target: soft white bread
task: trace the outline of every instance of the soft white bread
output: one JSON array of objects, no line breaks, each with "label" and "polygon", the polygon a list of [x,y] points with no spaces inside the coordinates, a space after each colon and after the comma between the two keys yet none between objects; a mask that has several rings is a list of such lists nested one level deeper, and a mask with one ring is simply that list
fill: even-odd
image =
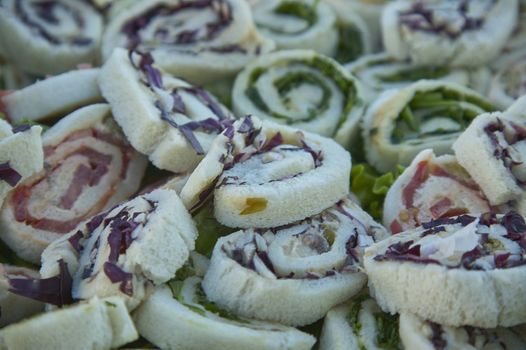
[{"label": "soft white bread", "polygon": [[[254,115],[264,120],[279,124],[289,125],[302,130],[333,138],[344,147],[348,148],[354,142],[359,130],[359,124],[364,112],[364,107],[361,84],[335,61],[312,50],[303,50],[297,49],[274,52],[260,57],[250,62],[236,78],[232,92],[232,103],[234,111],[238,116]],[[295,85],[284,85],[283,90],[276,81],[288,81],[292,76]]]},{"label": "soft white bread", "polygon": [[38,272],[31,269],[13,266],[5,264],[0,264],[0,309],[2,313],[0,315],[0,327],[3,327],[12,323],[16,322],[40,312],[44,312],[44,304],[40,302],[17,295],[9,291],[10,288],[9,279],[14,278],[20,278],[24,279],[29,278],[38,278],[39,276]]},{"label": "soft white bread", "polygon": [[260,230],[256,232],[252,230],[239,231],[218,240],[213,252],[211,262],[203,283],[203,287],[209,299],[228,310],[244,317],[273,321],[291,325],[303,325],[311,323],[322,317],[330,308],[357,293],[364,284],[366,276],[360,270],[362,250],[377,240],[385,238],[387,232],[366,213],[349,199],[345,198],[324,212],[300,222],[266,231]]},{"label": "soft white bread", "polygon": [[[103,67],[99,76],[99,82],[103,95],[110,103],[115,119],[119,123],[131,144],[142,153],[147,154],[155,166],[178,173],[190,171],[194,168],[208,149],[214,138],[224,127],[220,123],[233,119],[232,114],[212,96],[204,90],[195,87],[159,69],[151,64],[146,67],[141,63],[145,57],[135,53],[129,55],[125,49],[116,48]],[[202,122],[208,118],[217,123],[217,129],[206,132],[200,127],[186,131],[195,136],[195,144],[190,142],[181,129],[188,124]],[[160,81],[150,81],[153,75]]]},{"label": "soft white bread", "polygon": [[449,327],[425,321],[412,314],[402,313],[400,316],[400,336],[406,350],[435,350],[439,346],[446,350],[453,349],[467,349],[471,350],[480,349],[500,349],[518,350],[526,348],[526,343],[516,334],[511,329],[501,328],[485,329],[469,327]]},{"label": "soft white bread", "polygon": [[134,150],[125,140],[120,130],[111,117],[110,107],[106,104],[96,104],[84,107],[63,118],[45,133],[42,140],[45,150],[44,161],[46,165],[42,171],[20,184],[8,197],[0,215],[0,225],[1,237],[18,255],[31,262],[38,263],[43,249],[51,242],[72,230],[83,221],[96,214],[117,204],[136,192],[147,164],[147,159]]},{"label": "soft white bread", "polygon": [[73,278],[72,296],[76,299],[88,299],[94,296],[104,297],[117,295],[125,299],[127,306],[131,309],[135,308],[146,296],[151,285],[157,285],[170,280],[189,257],[189,252],[193,250],[197,232],[191,217],[174,191],[159,189],[135,198],[116,207],[108,212],[95,217],[75,231],[52,243],[43,253],[41,273],[43,277],[56,276],[59,271],[58,261],[62,259],[67,263]]},{"label": "soft white bread", "polygon": [[[455,224],[438,225],[445,230],[441,231],[434,227],[425,237],[421,236],[429,227],[405,232],[392,236],[366,249],[364,257],[364,265],[369,281],[370,292],[384,311],[392,313],[401,312],[413,313],[422,318],[438,323],[455,327],[465,325],[487,328],[502,326],[507,327],[526,322],[526,299],[521,297],[526,291],[526,265],[519,263],[496,268],[493,261],[499,261],[496,257],[507,252],[516,257],[516,244],[512,244],[497,233],[503,230],[501,225],[484,226],[489,232],[490,242],[502,243],[506,249],[495,248],[495,253],[484,253],[481,257],[475,255],[474,262],[469,260],[469,254],[463,256],[466,252],[478,247],[482,249],[479,242],[483,228],[477,219],[466,226]],[[391,257],[401,247],[406,243],[413,249],[413,253],[404,252],[399,259]],[[473,264],[477,265],[468,269],[462,266]],[[419,243],[418,256],[414,251]],[[464,220],[468,216],[458,217]]]},{"label": "soft white bread", "polygon": [[30,319],[11,325],[0,330],[0,349],[12,350],[10,349],[40,349],[44,350],[67,349],[83,349],[90,350],[97,349],[102,350],[119,347],[138,338],[138,334],[122,299],[118,298],[112,298],[100,299],[96,297],[86,302],[78,304],[65,308],[42,314]]},{"label": "soft white bread", "polygon": [[[53,2],[53,6],[43,11],[38,11],[38,1],[27,1],[5,0],[0,11],[0,32],[2,32],[2,54],[24,71],[36,74],[57,74],[73,69],[80,63],[95,63],[98,52],[103,26],[102,18],[97,11],[88,4],[83,2],[63,0]],[[54,20],[50,22],[49,15]]]},{"label": "soft white bread", "polygon": [[330,308],[344,301],[359,291],[366,282],[366,275],[360,272],[350,273],[338,273],[331,276],[315,279],[302,278],[298,279],[291,278],[277,279],[274,275],[266,276],[243,266],[228,256],[222,250],[223,245],[229,240],[233,241],[247,239],[245,232],[241,231],[218,240],[214,249],[210,266],[203,281],[203,288],[208,298],[221,307],[243,317],[278,322],[289,325],[304,325],[312,323],[323,317]]},{"label": "soft white bread", "polygon": [[[518,4],[517,0],[503,0],[492,2],[483,2],[477,1],[469,2],[462,8],[462,2],[444,2],[437,0],[418,2],[407,0],[398,0],[388,4],[382,13],[381,24],[384,44],[387,52],[398,59],[409,58],[418,65],[435,65],[464,66],[473,67],[485,64],[497,57],[513,30],[517,22]],[[470,18],[472,23],[467,22]]]},{"label": "soft white bread", "polygon": [[[363,121],[363,136],[365,144],[365,154],[368,162],[381,172],[393,171],[398,163],[406,167],[421,150],[428,148],[432,148],[436,155],[451,153],[451,147],[465,126],[471,122],[472,116],[491,110],[492,106],[487,102],[483,96],[474,91],[456,83],[432,80],[420,80],[404,88],[384,91],[368,109]],[[426,104],[425,98],[427,94],[439,104],[446,101],[455,106],[463,113],[461,123],[456,119],[457,115],[449,115],[447,111],[443,113],[436,114],[436,106]],[[410,130],[416,126],[405,120],[401,114],[409,107],[418,130]],[[410,106],[413,100],[424,96],[421,106]],[[402,130],[403,134],[395,140],[395,132]],[[397,127],[398,123],[407,124],[402,128]],[[434,97],[437,93],[440,97]]]},{"label": "soft white bread", "polygon": [[[374,349],[383,349],[388,348],[393,349],[400,348],[398,332],[398,317],[383,313],[374,300],[367,295],[358,295],[350,301],[334,308],[329,311],[325,317],[322,332],[320,338],[320,350]],[[378,339],[382,339],[383,343],[379,343]]]},{"label": "soft white bread", "polygon": [[159,286],[155,291],[134,313],[134,319],[138,330],[141,335],[162,349],[206,350],[210,349],[227,350],[242,350],[246,349],[263,350],[285,349],[296,350],[304,350],[311,349],[315,341],[314,337],[290,327],[283,326],[276,323],[267,323],[240,319],[234,316],[230,319],[223,311],[219,314],[206,309],[206,299],[202,301],[188,298],[181,294],[191,294],[184,289],[199,288],[200,278],[190,276],[184,283],[180,294],[174,296],[172,290],[166,286]]},{"label": "soft white bread", "polygon": [[[300,132],[296,129],[268,122],[262,122],[254,117],[248,117],[235,123],[233,135],[221,134],[214,142],[210,151],[192,174],[181,192],[181,198],[187,207],[191,208],[202,202],[202,195],[214,187],[214,214],[218,221],[227,226],[248,228],[253,227],[273,227],[290,223],[318,213],[334,204],[349,191],[350,154],[332,140],[313,134]],[[261,148],[270,143],[269,150]],[[226,162],[230,162],[226,170]],[[274,142],[280,138],[281,142]]]},{"label": "soft white bread", "polygon": [[460,137],[454,142],[453,149],[458,161],[470,174],[483,190],[491,203],[495,205],[502,204],[521,197],[524,193],[522,182],[526,181],[522,163],[526,158],[526,138],[521,132],[526,131],[526,113],[523,109],[526,105],[526,98],[521,98],[508,111],[483,114],[477,117]]},{"label": "soft white bread", "polygon": [[463,213],[480,214],[491,211],[493,209],[482,191],[469,175],[458,163],[455,157],[451,155],[436,157],[431,149],[427,149],[420,152],[411,163],[395,181],[389,189],[384,200],[383,223],[393,234],[420,226],[423,223],[442,217],[455,216]]},{"label": "soft white bread", "polygon": [[41,136],[42,128],[39,126],[33,126],[28,129],[13,134],[9,124],[0,120],[0,164],[5,166],[16,172],[16,179],[12,179],[8,182],[5,178],[0,179],[0,208],[7,195],[14,187],[38,172],[42,170],[44,162],[44,155]]},{"label": "soft white bread", "polygon": [[[262,35],[271,39],[275,42],[278,49],[311,49],[327,56],[335,56],[338,40],[338,32],[335,13],[328,4],[321,2],[314,6],[312,1],[307,2],[302,6],[311,7],[314,14],[314,19],[313,23],[294,15],[288,15],[280,11],[280,1],[273,0],[271,1],[259,1],[252,8],[252,14],[258,30]],[[297,6],[301,6],[300,2]]]},{"label": "soft white bread", "polygon": [[3,96],[1,100],[4,105],[9,118],[14,121],[29,120],[38,121],[55,117],[60,117],[69,113],[80,107],[102,101],[102,97],[97,82],[97,78],[99,74],[99,69],[84,69],[71,71],[39,81],[22,89]]}]

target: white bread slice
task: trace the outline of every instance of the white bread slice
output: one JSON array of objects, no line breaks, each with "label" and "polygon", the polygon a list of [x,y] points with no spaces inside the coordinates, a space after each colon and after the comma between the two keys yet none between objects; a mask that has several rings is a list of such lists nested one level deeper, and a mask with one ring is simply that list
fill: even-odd
[{"label": "white bread slice", "polygon": [[512,329],[500,328],[487,329],[468,327],[453,327],[443,326],[425,321],[412,314],[406,313],[400,314],[400,336],[406,350],[435,350],[439,345],[444,349],[496,349],[519,350],[526,348],[526,342],[520,339],[518,335],[514,333]]},{"label": "white bread slice", "polygon": [[[520,254],[516,243],[512,244],[502,238],[501,234],[507,234],[507,230],[500,225],[483,226],[478,218],[465,226],[461,224],[443,224],[407,231],[390,237],[367,248],[364,257],[365,270],[368,276],[371,293],[384,311],[392,313],[400,312],[412,313],[422,318],[438,323],[455,327],[466,325],[477,327],[490,328],[501,326],[507,327],[526,322],[526,299],[521,297],[526,291],[526,265],[510,266],[496,268],[493,261],[497,255],[507,252]],[[484,253],[481,257],[471,261],[462,258],[465,252],[480,247],[482,233],[489,230],[489,239],[496,244],[493,253]],[[399,259],[386,257],[386,250],[396,250],[396,243],[409,244],[411,249],[420,244],[419,255],[404,253]],[[463,264],[468,264],[470,269],[463,268]],[[516,214],[506,214],[517,219]],[[461,222],[468,216],[460,216]],[[502,215],[495,220],[504,220]],[[411,261],[408,256],[420,261]],[[430,258],[436,262],[428,262]],[[504,245],[499,248],[499,242]]]},{"label": "white bread slice", "polygon": [[[457,101],[457,107],[472,114],[479,114],[491,109],[491,106],[482,95],[470,89],[456,83],[433,80],[420,80],[401,89],[384,90],[368,109],[363,121],[363,133],[365,153],[368,162],[381,172],[387,172],[395,169],[397,164],[404,166],[409,165],[415,156],[424,149],[432,148],[436,155],[452,153],[451,147],[462,131],[462,125],[455,121],[454,116],[450,116],[445,112],[443,116],[432,115],[433,107],[413,108],[413,114],[419,119],[418,112],[422,111],[424,115],[431,115],[431,118],[420,120],[420,128],[416,135],[407,134],[398,142],[393,141],[393,135],[397,121],[402,121],[402,112],[418,94],[440,92],[444,99],[444,93],[454,95],[447,99]],[[463,116],[464,123],[469,125],[469,117]],[[440,130],[448,130],[441,134]]]},{"label": "white bread slice", "polygon": [[92,69],[84,69],[71,71],[39,81],[22,89],[3,96],[1,100],[10,119],[14,121],[29,120],[38,121],[56,117],[60,117],[69,113],[80,107],[98,102],[102,102],[102,97],[97,82],[97,78],[99,74],[99,69],[94,68]]},{"label": "white bread slice", "polygon": [[[33,126],[28,129],[13,134],[9,124],[0,120],[0,164],[6,164],[20,176],[14,185],[18,185],[36,173],[42,170],[44,162],[44,155],[41,136],[42,128],[39,126]],[[12,190],[14,186],[6,181],[0,179],[0,208],[8,193]]]},{"label": "white bread slice", "polygon": [[[116,48],[103,67],[99,78],[99,82],[103,95],[110,103],[116,120],[122,128],[130,142],[137,150],[148,155],[153,164],[157,167],[179,173],[192,170],[202,158],[201,152],[206,153],[215,137],[224,127],[221,123],[234,119],[231,113],[211,95],[205,91],[158,69],[156,65],[151,64],[145,69],[140,62],[146,57],[134,52],[130,56],[125,49]],[[190,132],[202,149],[198,150],[194,144],[188,140],[181,128],[190,123],[199,123],[209,118],[217,124],[217,130],[206,131],[199,127]],[[149,70],[156,70],[160,82],[150,83],[151,75]],[[127,81],[126,85],[121,83]]]},{"label": "white bread slice", "polygon": [[[526,137],[520,133],[526,131],[526,113],[524,109],[526,105],[526,98],[521,98],[510,109],[504,112],[487,113],[478,116],[460,137],[454,142],[453,148],[458,161],[470,174],[483,190],[492,204],[497,205],[519,198],[525,193],[521,181],[526,181],[526,175],[521,164],[526,158]],[[509,165],[508,161],[513,163]]]},{"label": "white bread slice", "polygon": [[[418,65],[441,65],[475,67],[488,63],[498,56],[512,32],[517,22],[518,8],[518,1],[514,0],[507,1],[483,2],[477,1],[468,3],[466,11],[461,10],[461,2],[446,3],[439,1],[416,2],[408,0],[397,0],[386,5],[382,13],[381,24],[384,44],[387,52],[398,59],[409,58]],[[467,10],[472,21],[480,21],[480,25],[471,27],[464,16]]]},{"label": "white bread slice", "polygon": [[277,0],[271,1],[260,1],[252,6],[252,14],[258,30],[262,35],[271,39],[276,43],[277,49],[311,49],[321,54],[328,56],[333,56],[336,52],[339,36],[335,13],[328,4],[323,2],[319,3],[314,6],[312,1],[307,1],[304,6],[310,6],[314,14],[312,23],[302,20],[294,15],[287,15],[279,12],[281,2]]},{"label": "white bread slice", "polygon": [[412,162],[396,180],[389,189],[384,200],[383,224],[394,234],[414,228],[426,222],[443,217],[454,216],[465,213],[477,215],[493,210],[483,192],[464,169],[459,165],[454,156],[448,155],[437,157],[431,149],[427,149],[420,152]]},{"label": "white bread slice", "polygon": [[[231,315],[231,319],[223,312],[208,311],[201,300],[196,301],[195,294],[184,289],[200,288],[200,277],[190,277],[184,281],[182,293],[174,296],[168,286],[159,286],[155,291],[134,313],[134,319],[138,330],[141,335],[162,349],[206,350],[210,349],[239,350],[249,349],[258,350],[273,350],[277,349],[304,350],[311,349],[315,341],[314,337],[293,328],[274,323],[270,323],[241,319]],[[181,294],[189,294],[194,296],[193,300]]]},{"label": "white bread slice", "polygon": [[[363,100],[361,83],[335,61],[312,50],[302,49],[279,51],[264,55],[250,62],[236,78],[232,92],[232,102],[234,111],[238,116],[255,115],[264,120],[279,124],[288,125],[296,128],[327,137],[332,137],[345,148],[349,148],[358,134],[359,127],[365,106]],[[301,75],[307,74],[314,82],[307,78],[297,80],[294,89],[281,91],[275,81],[285,81],[296,74]],[[325,107],[321,102],[324,98],[328,99]],[[260,95],[255,97],[255,91]]]},{"label": "white bread slice", "polygon": [[113,297],[102,299],[96,297],[86,302],[78,304],[65,308],[42,314],[30,319],[11,325],[0,330],[0,349],[40,349],[44,350],[67,349],[84,349],[88,350],[97,349],[102,350],[119,347],[138,338],[136,329],[122,299]]},{"label": "white bread slice", "polygon": [[[203,194],[213,189],[214,201],[214,213],[219,222],[229,227],[273,227],[290,223],[318,213],[332,205],[349,192],[350,154],[330,139],[266,121],[263,122],[254,117],[248,117],[234,123],[234,130],[228,130],[216,138],[209,152],[190,177],[181,192],[181,198],[189,210],[203,202]],[[272,142],[281,135],[282,142],[269,150],[265,149],[265,143]],[[233,135],[226,135],[232,131]]]},{"label": "white bread slice", "polygon": [[[385,314],[379,307],[374,300],[367,295],[360,294],[349,301],[330,310],[325,317],[320,338],[320,350],[374,349],[383,349],[387,348],[392,349],[400,348],[400,341],[398,335],[398,317]],[[380,339],[385,343],[379,343],[378,339]],[[396,328],[396,332],[392,331]]]},{"label": "white bread slice", "polygon": [[[94,296],[104,297],[116,295],[122,297],[130,310],[136,307],[147,295],[151,286],[163,283],[174,277],[177,270],[185,263],[194,247],[197,231],[191,217],[174,191],[159,189],[135,198],[116,207],[108,212],[93,218],[80,227],[78,232],[73,232],[52,243],[43,253],[41,273],[43,277],[57,276],[59,269],[57,261],[64,259],[73,277],[73,297],[77,299],[88,299]],[[71,242],[77,242],[74,246]]]},{"label": "white bread slice", "polygon": [[9,291],[10,287],[9,280],[11,278],[39,278],[39,273],[31,269],[13,266],[5,264],[0,264],[0,308],[1,312],[0,317],[0,327],[3,327],[12,323],[14,323],[40,312],[44,312],[44,304],[40,302],[17,295]]},{"label": "white bread slice", "polygon": [[[14,0],[6,0],[0,10],[0,32],[2,32],[2,54],[22,70],[28,72],[36,74],[58,74],[75,68],[78,64],[85,63],[94,64],[96,60],[103,28],[102,18],[97,11],[88,4],[81,2],[62,0],[54,2],[53,8],[46,10],[43,14],[35,9],[32,2],[20,3]],[[49,12],[57,22],[50,23],[49,19],[41,18]]]},{"label": "white bread slice", "polygon": [[332,207],[318,215],[308,218],[304,221],[264,231],[260,229],[239,231],[218,240],[214,249],[210,265],[203,282],[203,288],[210,300],[238,315],[245,317],[277,322],[290,325],[303,325],[311,323],[324,316],[330,308],[354,295],[362,288],[366,278],[360,269],[362,250],[377,240],[385,238],[387,234],[385,229],[373,221],[371,217],[346,197]]},{"label": "white bread slice", "polygon": [[[51,242],[73,229],[84,220],[124,200],[137,191],[148,160],[130,146],[111,117],[110,107],[106,104],[97,104],[84,107],[62,119],[45,133],[42,140],[45,151],[44,161],[46,165],[42,171],[23,182],[10,194],[0,214],[0,229],[2,239],[20,256],[29,261],[38,263],[43,249]],[[19,137],[25,133],[14,135]]]}]

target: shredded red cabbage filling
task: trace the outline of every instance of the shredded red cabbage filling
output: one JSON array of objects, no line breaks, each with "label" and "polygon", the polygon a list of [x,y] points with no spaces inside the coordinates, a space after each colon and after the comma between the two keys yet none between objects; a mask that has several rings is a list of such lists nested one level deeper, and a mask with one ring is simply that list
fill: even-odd
[{"label": "shredded red cabbage filling", "polygon": [[[439,10],[434,11],[433,9],[427,7],[423,1],[417,1],[412,4],[411,8],[406,11],[399,12],[399,22],[413,30],[431,33],[439,35],[443,34],[451,39],[459,37],[463,32],[480,29],[484,25],[485,17],[473,17],[469,15],[469,8],[471,0],[465,0],[463,1],[457,1],[458,4],[456,9],[457,15],[450,14],[449,19],[445,21],[443,17],[436,14]],[[446,23],[449,21],[453,23]]]},{"label": "shredded red cabbage filling", "polygon": [[[516,143],[526,140],[526,128],[518,123],[508,120],[504,122],[499,118],[497,118],[496,122],[489,124],[484,127],[484,131],[491,141],[494,148],[494,152],[493,155],[498,159],[502,161],[504,165],[510,172],[513,176],[517,184],[521,186],[526,186],[526,178],[518,178],[518,173],[514,171],[515,167],[523,166],[523,159],[514,159],[513,154],[516,153],[510,150]],[[500,141],[496,133],[501,133],[507,145],[503,145]]]},{"label": "shredded red cabbage filling", "polygon": [[59,38],[57,35],[53,34],[42,25],[39,21],[33,20],[24,7],[24,3],[31,7],[40,19],[54,27],[60,24],[59,19],[54,12],[59,10],[70,14],[74,22],[78,29],[83,29],[85,26],[85,22],[80,13],[69,6],[64,2],[49,0],[46,1],[30,2],[15,1],[15,15],[26,25],[33,31],[53,45],[60,45],[64,41],[68,44],[76,46],[84,46],[91,45],[94,41],[90,38],[78,35]]},{"label": "shredded red cabbage filling", "polygon": [[[445,266],[448,268],[463,268],[467,270],[484,270],[483,266],[477,263],[479,259],[488,256],[493,256],[493,261],[495,268],[503,269],[526,265],[526,224],[523,217],[515,211],[511,211],[499,218],[495,213],[485,213],[480,216],[477,228],[479,237],[479,245],[469,251],[464,252],[460,260],[459,264],[452,266],[443,264],[437,260],[420,256],[420,245],[414,245],[415,241],[411,240],[404,242],[397,242],[390,245],[383,254],[375,255],[374,261],[406,261],[421,264],[436,264]],[[521,254],[501,253],[494,253],[491,247],[492,243],[488,233],[480,233],[481,225],[485,227],[489,230],[489,226],[494,225],[501,225],[506,229],[506,233],[503,237],[516,243],[521,249]],[[428,228],[419,237],[436,234],[446,230],[446,225],[460,225],[464,227],[473,222],[477,218],[467,215],[463,215],[456,218],[444,218],[436,220],[423,224],[424,228]]]},{"label": "shredded red cabbage filling", "polygon": [[14,169],[10,166],[9,162],[5,162],[0,164],[0,180],[5,182],[9,184],[11,187],[15,187],[22,178],[22,176]]},{"label": "shredded red cabbage filling", "polygon": [[443,338],[444,330],[443,330],[441,325],[433,322],[431,321],[427,321],[428,325],[430,326],[431,332],[431,336],[429,339],[433,345],[436,350],[442,350],[446,349],[447,345],[447,340]]},{"label": "shredded red cabbage filling", "polygon": [[190,2],[184,1],[173,5],[163,4],[159,4],[150,8],[140,15],[126,22],[120,31],[127,36],[128,43],[128,47],[133,47],[142,43],[141,32],[151,23],[154,18],[165,17],[169,17],[181,11],[200,9],[211,9],[217,17],[212,21],[205,23],[199,28],[180,31],[177,35],[170,37],[168,29],[162,28],[158,28],[155,34],[155,39],[157,39],[160,45],[187,45],[205,41],[210,41],[214,39],[224,30],[229,26],[233,19],[231,6],[226,0],[201,0]]},{"label": "shredded red cabbage filling", "polygon": [[62,259],[58,261],[59,267],[59,275],[45,279],[25,278],[8,278],[9,282],[9,291],[15,294],[60,307],[74,303],[75,301],[72,297],[71,291],[72,289],[72,278],[67,267],[67,264]]}]

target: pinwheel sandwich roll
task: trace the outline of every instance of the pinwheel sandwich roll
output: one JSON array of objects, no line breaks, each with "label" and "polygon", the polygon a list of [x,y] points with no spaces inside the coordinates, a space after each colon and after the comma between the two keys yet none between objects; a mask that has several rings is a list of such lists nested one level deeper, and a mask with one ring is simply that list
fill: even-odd
[{"label": "pinwheel sandwich roll", "polygon": [[456,139],[478,114],[494,110],[493,106],[483,97],[474,91],[457,84],[439,81],[421,80],[402,89],[396,90],[388,90],[381,94],[369,108],[363,122],[363,135],[365,142],[366,157],[369,163],[382,172],[394,170],[397,164],[407,166],[421,150],[430,148],[438,155],[452,153],[451,146]]},{"label": "pinwheel sandwich roll", "polygon": [[201,85],[232,77],[250,61],[260,54],[271,51],[275,45],[271,40],[262,37],[256,30],[252,17],[249,4],[243,0],[227,0],[196,2],[186,2],[179,0],[157,0],[145,2],[133,2],[111,19],[103,37],[102,56],[107,60],[115,47],[136,48],[144,52],[150,52],[160,67],[195,84]]},{"label": "pinwheel sandwich roll", "polygon": [[10,191],[20,183],[36,173],[42,170],[44,154],[42,147],[41,130],[43,129],[39,126],[22,126],[13,129],[10,124],[0,118],[0,207]]},{"label": "pinwheel sandwich roll", "polygon": [[20,257],[38,264],[43,249],[51,242],[74,229],[78,224],[92,216],[124,200],[137,191],[147,163],[145,158],[134,150],[127,142],[112,118],[109,105],[105,104],[97,104],[82,108],[63,118],[45,133],[42,140],[44,147],[44,169],[20,184],[7,197],[0,215],[0,225],[1,237]]},{"label": "pinwheel sandwich roll", "polygon": [[219,222],[227,226],[236,228],[273,227],[290,223],[318,213],[331,206],[349,191],[350,155],[334,141],[326,138],[269,122],[263,122],[256,118],[250,116],[236,122],[216,138],[209,152],[188,179],[180,194],[185,205],[192,211],[199,207],[213,194],[214,204],[214,215]]},{"label": "pinwheel sandwich roll", "polygon": [[210,349],[241,350],[248,349],[261,350],[265,349],[272,350],[279,349],[304,350],[311,349],[315,342],[315,338],[294,328],[272,323],[242,319],[220,309],[214,304],[206,299],[201,287],[201,278],[193,276],[181,281],[170,281],[169,286],[160,286],[154,292],[137,310],[134,314],[134,320],[141,335],[159,347],[165,349],[205,350]]},{"label": "pinwheel sandwich roll", "polygon": [[1,97],[1,104],[9,119],[15,122],[26,120],[38,121],[57,117],[61,117],[78,108],[87,105],[98,102],[102,102],[102,98],[97,81],[99,69],[85,69],[75,70],[42,80],[38,81],[33,84],[21,89],[8,94]]},{"label": "pinwheel sandwich roll", "polygon": [[320,350],[374,349],[392,349],[390,350],[402,349],[398,328],[398,315],[391,315],[384,313],[372,298],[365,294],[354,297],[351,301],[338,306],[330,310],[325,317],[322,331],[320,339]]},{"label": "pinwheel sandwich roll", "polygon": [[486,113],[478,116],[464,133],[458,139],[453,146],[457,158],[460,164],[469,172],[472,177],[481,187],[492,204],[501,204],[518,198],[524,195],[524,187],[526,183],[526,170],[523,163],[526,158],[526,98],[521,98],[505,112]]},{"label": "pinwheel sandwich roll", "polygon": [[6,264],[0,264],[0,308],[2,312],[0,315],[0,327],[3,327],[12,323],[16,322],[40,312],[44,312],[44,304],[40,302],[17,295],[9,291],[10,288],[9,279],[14,278],[38,278],[39,276],[38,272],[28,268],[18,267]]},{"label": "pinwheel sandwich roll", "polygon": [[275,42],[278,49],[311,49],[321,54],[328,56],[333,56],[336,52],[338,40],[338,33],[336,25],[336,15],[329,5],[322,2],[317,2],[309,0],[290,0],[284,1],[273,0],[269,1],[258,1],[252,8],[253,17],[258,30],[262,35],[271,39]]},{"label": "pinwheel sandwich roll", "polygon": [[400,336],[406,350],[471,349],[518,350],[526,348],[526,342],[520,339],[514,330],[500,327],[488,329],[469,327],[451,327],[424,320],[412,314],[406,313],[400,314]]},{"label": "pinwheel sandwich roll", "polygon": [[[376,0],[372,1],[368,0],[324,0],[332,6],[340,21],[345,21],[350,18],[357,18],[358,20],[366,25],[366,30],[368,33],[368,44],[371,48],[371,52],[375,52],[381,49],[381,35],[380,20],[383,9],[388,2],[387,0]],[[361,29],[361,25],[357,27]]]},{"label": "pinwheel sandwich roll", "polygon": [[428,149],[420,152],[413,161],[395,181],[389,189],[384,200],[383,224],[394,234],[417,227],[426,222],[436,219],[470,213],[476,215],[494,210],[481,189],[465,170],[461,167],[453,155],[435,156],[432,150]]},{"label": "pinwheel sandwich roll", "polygon": [[525,44],[522,49],[503,54],[495,64],[496,72],[491,81],[488,96],[494,103],[502,108],[506,108],[513,104],[517,99],[526,94],[526,39]]},{"label": "pinwheel sandwich roll", "polygon": [[486,90],[491,74],[487,68],[479,68],[475,70],[470,70],[459,68],[452,68],[445,66],[417,66],[407,60],[399,60],[395,58],[384,52],[375,54],[366,55],[351,63],[344,67],[352,74],[358,78],[364,88],[367,100],[372,102],[383,90],[403,88],[422,79],[444,81],[457,83],[461,85],[468,86],[481,93]]},{"label": "pinwheel sandwich roll", "polygon": [[210,266],[203,279],[203,288],[208,298],[220,306],[239,316],[277,322],[294,326],[310,324],[321,318],[333,307],[359,292],[367,280],[360,266],[364,248],[387,236],[386,230],[348,198],[344,198],[332,207],[317,215],[296,223],[274,228],[268,230],[252,229],[239,231],[219,239],[216,244],[212,256]]},{"label": "pinwheel sandwich roll", "polygon": [[45,313],[19,323],[8,326],[0,330],[0,349],[40,349],[44,350],[67,349],[95,349],[102,350],[119,347],[138,338],[138,334],[122,299],[116,297],[100,299],[96,297],[88,301],[65,308]]},{"label": "pinwheel sandwich roll", "polygon": [[99,79],[100,86],[104,96],[110,103],[115,119],[123,129],[124,133],[134,148],[147,155],[156,167],[179,173],[193,170],[208,150],[215,136],[234,120],[234,116],[209,93],[159,69],[150,54],[133,51],[129,54],[125,49],[117,48],[102,69]]},{"label": "pinwheel sandwich roll", "polygon": [[74,68],[81,63],[95,63],[98,53],[103,26],[102,19],[96,10],[86,3],[81,1],[55,0],[51,1],[33,0],[5,0],[0,9],[0,31],[2,35],[2,52],[8,60],[24,71],[36,74],[58,74]]},{"label": "pinwheel sandwich roll", "polygon": [[453,1],[425,0],[412,1],[408,0],[397,0],[387,5],[382,14],[382,27],[383,41],[387,52],[398,59],[404,59],[409,58],[417,64],[430,65],[442,65],[475,67],[489,62],[497,57],[513,30],[517,22],[518,4],[517,0],[477,1],[479,0],[461,1],[457,0]]},{"label": "pinwheel sandwich roll", "polygon": [[475,327],[492,328],[499,326],[508,327],[526,322],[526,300],[522,296],[526,291],[526,250],[523,244],[526,232],[526,225],[522,216],[511,210],[505,215],[485,213],[479,216],[461,215],[457,217],[440,219],[423,224],[421,228],[407,231],[390,237],[373,245],[365,251],[364,264],[372,294],[383,310],[392,313],[412,313],[423,319],[437,323],[454,327],[466,325]]},{"label": "pinwheel sandwich roll", "polygon": [[194,248],[197,231],[190,215],[174,191],[159,189],[150,193],[137,197],[91,219],[74,231],[51,244],[42,254],[41,274],[45,278],[59,275],[62,261],[67,264],[68,271],[72,276],[72,298],[76,300],[91,298],[95,296],[102,297],[118,296],[124,299],[128,308],[132,310],[147,296],[153,286],[164,283],[173,278],[176,272],[185,262]]},{"label": "pinwheel sandwich roll", "polygon": [[289,50],[268,54],[253,61],[237,76],[232,93],[232,100],[235,113],[239,115],[253,114],[267,120],[292,126],[328,137],[332,137],[345,147],[350,146],[354,141],[364,109],[361,87],[357,81],[333,60],[309,50]]}]

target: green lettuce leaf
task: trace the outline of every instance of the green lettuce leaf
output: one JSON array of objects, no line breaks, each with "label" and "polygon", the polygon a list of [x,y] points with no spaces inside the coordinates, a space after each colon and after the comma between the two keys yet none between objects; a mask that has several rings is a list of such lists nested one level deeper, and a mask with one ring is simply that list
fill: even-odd
[{"label": "green lettuce leaf", "polygon": [[360,163],[352,167],[351,176],[351,190],[359,200],[362,208],[368,212],[374,219],[381,220],[383,212],[383,203],[387,192],[396,179],[403,171],[404,167],[398,165],[396,171],[383,174],[379,174],[376,170],[366,163]]},{"label": "green lettuce leaf", "polygon": [[210,257],[216,242],[220,237],[231,233],[237,230],[222,225],[216,220],[213,214],[213,201],[208,201],[194,216],[193,218],[196,224],[199,236],[196,241],[196,251],[208,257]]}]

